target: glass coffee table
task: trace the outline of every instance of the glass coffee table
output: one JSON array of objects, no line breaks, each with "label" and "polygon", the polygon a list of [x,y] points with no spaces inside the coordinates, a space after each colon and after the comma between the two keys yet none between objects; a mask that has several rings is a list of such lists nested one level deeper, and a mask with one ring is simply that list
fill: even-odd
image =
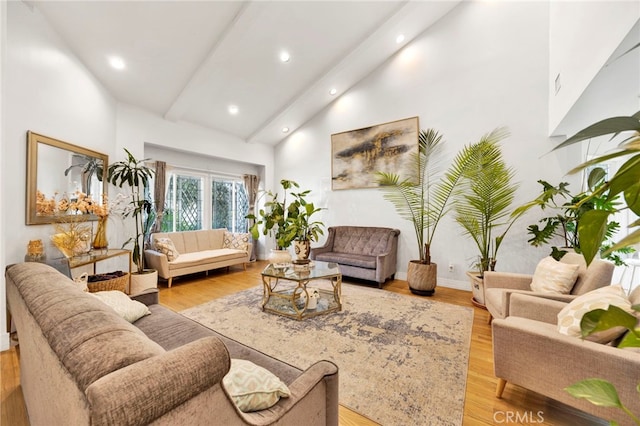
[{"label": "glass coffee table", "polygon": [[[336,263],[331,263],[316,261],[305,268],[298,265],[286,265],[270,264],[262,271],[263,291],[262,307],[263,311],[269,312],[300,320],[306,318],[338,311],[342,309],[341,288],[342,277],[339,267]],[[314,288],[309,284],[320,279],[330,281],[331,289]],[[318,295],[316,299],[312,298],[314,294]]]}]

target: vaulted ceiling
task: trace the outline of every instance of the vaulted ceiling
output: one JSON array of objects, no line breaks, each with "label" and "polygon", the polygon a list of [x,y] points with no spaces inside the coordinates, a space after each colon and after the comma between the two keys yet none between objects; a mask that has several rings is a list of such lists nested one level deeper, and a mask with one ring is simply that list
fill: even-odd
[{"label": "vaulted ceiling", "polygon": [[[37,8],[85,65],[118,101],[140,107],[172,121],[187,122],[227,133],[252,143],[276,144],[285,137],[284,127],[295,130],[456,6],[460,1],[393,1],[78,1],[40,1],[28,2]],[[114,56],[121,58],[125,65],[120,71],[109,66],[109,59]],[[280,59],[283,51],[291,56],[285,63]],[[231,105],[237,108],[235,115],[228,111]],[[401,42],[396,39],[401,34],[405,37]]]}]

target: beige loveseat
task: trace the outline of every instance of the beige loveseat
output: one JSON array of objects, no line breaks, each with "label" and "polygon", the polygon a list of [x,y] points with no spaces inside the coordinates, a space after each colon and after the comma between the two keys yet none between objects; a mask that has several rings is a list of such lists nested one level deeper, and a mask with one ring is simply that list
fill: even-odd
[{"label": "beige loveseat", "polygon": [[[514,293],[510,299],[509,315],[506,319],[495,318],[492,323],[494,366],[495,374],[499,381],[496,391],[496,397],[511,398],[509,391],[504,393],[506,383],[516,384],[596,416],[606,419],[615,419],[620,425],[631,425],[635,424],[621,410],[596,406],[583,399],[578,399],[563,390],[568,386],[584,379],[597,378],[607,380],[614,384],[623,403],[635,414],[640,413],[640,401],[636,388],[640,382],[640,353],[634,350],[623,349],[562,334],[557,330],[558,314],[568,303],[526,294]],[[632,304],[640,303],[640,288],[628,297]]]},{"label": "beige loveseat", "polygon": [[[214,269],[241,264],[246,267],[245,263],[250,261],[252,246],[249,233],[232,233],[224,229],[188,231],[165,233],[155,233],[151,235],[151,247],[145,250],[146,267],[158,270],[158,277],[168,280],[168,286],[171,287],[173,278],[191,273],[204,272]],[[160,252],[157,243],[160,239],[170,239],[175,249],[174,255],[169,251]]]},{"label": "beige loveseat", "polygon": [[[65,426],[70,425],[119,425],[334,425],[338,425],[338,370],[332,362],[320,361],[303,371],[219,334],[185,317],[157,304],[157,290],[153,289],[137,297],[150,307],[151,314],[130,323],[93,295],[84,292],[71,280],[48,265],[37,263],[22,263],[8,267],[5,275],[8,305],[18,334],[20,353],[20,377],[22,391],[31,425]],[[229,370],[231,358],[247,360],[272,372],[286,384],[291,394],[289,398],[282,398],[271,408],[246,413],[238,410],[221,381]]]},{"label": "beige loveseat", "polygon": [[393,278],[396,272],[398,236],[401,232],[397,229],[381,227],[347,226],[328,227],[328,238],[323,246],[311,249],[310,259],[336,263],[340,264],[341,275],[377,282],[379,289],[388,278]]}]

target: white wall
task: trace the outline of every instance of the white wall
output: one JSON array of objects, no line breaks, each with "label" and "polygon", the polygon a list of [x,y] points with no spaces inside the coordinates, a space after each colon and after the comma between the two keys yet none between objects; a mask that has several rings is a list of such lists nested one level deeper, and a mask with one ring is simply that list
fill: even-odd
[{"label": "white wall", "polygon": [[[7,2],[0,2],[0,164],[4,165],[4,161],[6,148],[4,132],[5,127],[4,118],[4,108],[5,76],[6,39],[7,7]],[[5,199],[4,183],[6,178],[0,173],[0,235],[5,235],[5,215],[1,213],[4,212]],[[0,351],[9,347],[9,335],[6,331],[6,325],[0,318]],[[6,310],[6,288],[4,284],[4,278],[0,278],[0,316],[5,317],[4,313]],[[6,266],[5,244],[0,244],[0,270],[4,270]]]},{"label": "white wall", "polygon": [[[26,131],[30,130],[111,155],[115,138],[115,103],[112,97],[71,53],[56,33],[54,33],[37,9],[31,9],[21,2],[3,2],[7,9],[6,42],[6,53],[3,72],[4,81],[2,97],[4,106],[3,121],[2,191],[6,209],[1,209],[3,226],[3,260],[6,265],[23,260],[28,240],[40,238],[47,243],[52,232],[52,225],[25,226],[26,148]],[[4,313],[0,318],[0,330],[6,330]],[[58,256],[50,245],[47,250],[50,256]],[[4,304],[4,279],[2,285],[2,300]],[[3,338],[2,349],[7,347]]]},{"label": "white wall", "polygon": [[[535,198],[539,191],[538,178],[558,183],[568,168],[572,158],[579,156],[577,148],[548,154],[555,143],[547,137],[548,99],[548,4],[536,2],[464,2],[402,51],[278,146],[276,152],[277,177],[297,180],[305,188],[312,189],[321,205],[328,208],[322,219],[326,225],[377,225],[401,228],[397,277],[406,277],[408,260],[417,258],[417,245],[411,224],[399,218],[392,205],[383,199],[381,191],[363,189],[330,191],[330,134],[418,115],[421,128],[434,127],[446,136],[451,158],[465,144],[478,140],[481,135],[499,126],[509,126],[512,136],[503,143],[503,152],[508,164],[517,168],[517,180],[521,182],[517,204]],[[448,216],[436,233],[432,255],[439,266],[439,285],[469,288],[464,274],[478,254],[471,240],[461,236],[461,230]],[[547,248],[534,249],[527,244],[526,227],[538,219],[525,216],[508,234],[498,255],[498,270],[531,272],[539,259],[548,254]],[[454,264],[454,272],[448,272],[449,263]]]},{"label": "white wall", "polygon": [[125,147],[137,155],[143,155],[145,143],[155,145],[159,148],[165,148],[220,158],[241,163],[245,163],[265,167],[272,175],[273,163],[273,147],[265,145],[249,144],[239,138],[220,132],[183,122],[173,122],[135,107],[119,103],[117,121],[117,142],[120,148]]},{"label": "white wall", "polygon": [[[549,111],[549,134],[558,135],[568,130],[558,127],[582,94],[607,61],[612,53],[626,36],[640,17],[640,4],[637,0],[609,1],[551,1],[550,6],[550,24]],[[560,89],[556,94],[555,79],[560,74]]]},{"label": "white wall", "polygon": [[[273,148],[269,146],[251,145],[230,136],[183,123],[175,123],[126,105],[118,104],[87,69],[80,62],[37,10],[17,1],[0,3],[3,13],[6,7],[6,25],[0,26],[2,65],[0,72],[2,104],[2,139],[0,191],[0,206],[11,206],[9,210],[1,209],[0,233],[3,237],[0,249],[0,259],[3,265],[23,261],[29,239],[42,239],[47,245],[47,255],[53,257],[61,255],[48,242],[53,230],[53,225],[25,226],[26,156],[26,131],[30,130],[107,154],[111,162],[124,159],[124,146],[139,158],[145,158],[145,143],[153,144],[245,163],[251,168],[263,171],[262,179],[270,184],[273,179]],[[108,222],[109,245],[119,247],[127,238],[132,224],[115,221]],[[0,316],[0,350],[6,349],[9,343],[4,314]],[[5,284],[3,276],[0,286],[0,307],[4,313]],[[4,24],[5,15],[0,15],[0,23]],[[110,196],[114,195],[115,189],[110,187]]]}]

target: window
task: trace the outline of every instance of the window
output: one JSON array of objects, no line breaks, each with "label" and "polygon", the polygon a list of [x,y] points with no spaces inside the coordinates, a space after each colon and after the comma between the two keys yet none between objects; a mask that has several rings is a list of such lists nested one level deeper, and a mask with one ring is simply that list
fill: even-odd
[{"label": "window", "polygon": [[213,212],[211,229],[220,228],[226,228],[231,231],[236,232],[247,232],[247,221],[245,217],[248,213],[248,201],[245,189],[243,183],[238,181],[216,179],[212,181],[212,203],[211,211]]},{"label": "window", "polygon": [[175,170],[168,175],[169,182],[165,200],[165,210],[161,230],[165,232],[206,229],[225,228],[233,232],[247,232],[247,222],[245,218],[249,211],[248,198],[240,178],[223,177],[202,173]]}]

